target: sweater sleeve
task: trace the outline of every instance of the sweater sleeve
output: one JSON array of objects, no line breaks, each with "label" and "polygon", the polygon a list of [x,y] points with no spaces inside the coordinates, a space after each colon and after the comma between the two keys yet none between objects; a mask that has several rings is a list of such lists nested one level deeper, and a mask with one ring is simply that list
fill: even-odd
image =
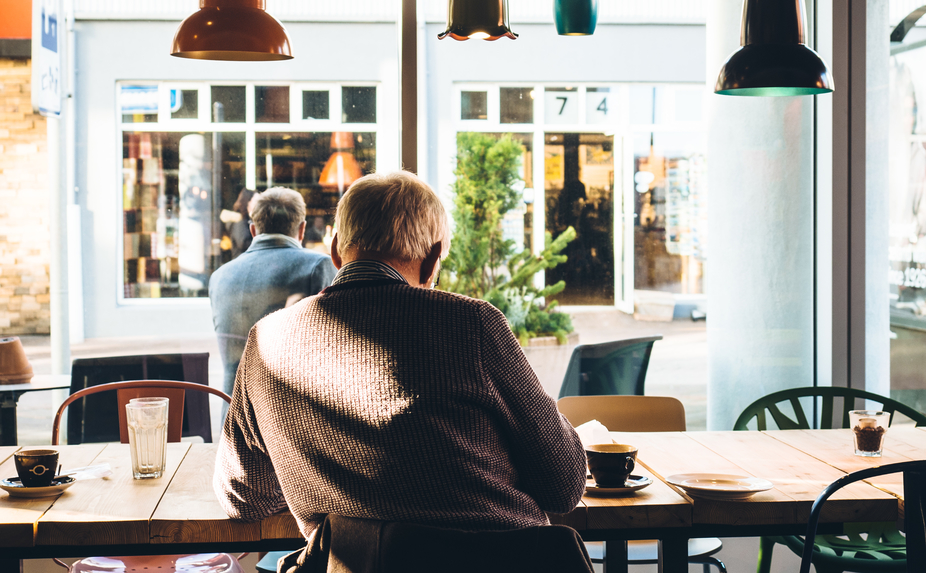
[{"label": "sweater sleeve", "polygon": [[223,432],[219,442],[213,482],[214,490],[225,512],[233,519],[248,521],[258,521],[287,507],[279,482],[260,434],[252,404],[247,395],[249,383],[253,383],[250,354],[256,351],[257,342],[254,329],[252,329],[237,374],[231,404],[223,428]]},{"label": "sweater sleeve", "polygon": [[512,459],[518,471],[520,488],[532,496],[543,510],[549,513],[566,513],[574,509],[583,495],[586,482],[586,460],[583,447],[575,430],[557,410],[555,402],[543,389],[512,332],[503,314],[487,303],[480,305],[480,318],[482,323],[481,362],[484,376],[497,395],[504,422],[507,427]]}]

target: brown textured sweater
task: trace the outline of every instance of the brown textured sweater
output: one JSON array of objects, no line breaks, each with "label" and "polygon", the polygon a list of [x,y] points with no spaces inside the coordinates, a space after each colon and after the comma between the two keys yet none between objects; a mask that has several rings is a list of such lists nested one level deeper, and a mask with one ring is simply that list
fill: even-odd
[{"label": "brown textured sweater", "polygon": [[258,520],[289,506],[305,536],[327,513],[468,529],[508,529],[548,523],[546,514],[571,512],[581,498],[585,483],[585,454],[577,435],[541,387],[502,314],[488,303],[449,293],[412,287],[389,279],[340,283],[293,306],[265,317],[250,331],[219,449],[214,485],[223,507],[233,519]]}]

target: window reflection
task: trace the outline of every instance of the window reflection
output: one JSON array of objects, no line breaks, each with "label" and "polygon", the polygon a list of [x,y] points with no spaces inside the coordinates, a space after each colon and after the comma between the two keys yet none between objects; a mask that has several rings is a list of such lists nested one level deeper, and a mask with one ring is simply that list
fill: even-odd
[{"label": "window reflection", "polygon": [[212,86],[211,90],[212,102],[211,118],[213,122],[220,123],[242,123],[246,121],[246,90],[245,86]]},{"label": "window reflection", "polygon": [[358,87],[346,86],[342,88],[342,123],[376,123],[376,87]]},{"label": "window reflection", "polygon": [[500,90],[500,123],[517,123],[526,124],[533,123],[533,98],[534,96],[532,88],[508,88],[502,87]]},{"label": "window reflection", "polygon": [[261,123],[288,123],[290,120],[290,90],[289,86],[255,86],[255,121]]}]

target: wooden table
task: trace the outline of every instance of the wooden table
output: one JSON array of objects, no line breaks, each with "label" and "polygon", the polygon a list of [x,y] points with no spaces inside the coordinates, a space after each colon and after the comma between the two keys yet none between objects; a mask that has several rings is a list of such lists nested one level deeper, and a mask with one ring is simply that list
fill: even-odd
[{"label": "wooden table", "polygon": [[57,389],[70,389],[70,375],[36,375],[28,383],[10,384],[0,385],[0,446],[9,446],[17,444],[17,404],[20,397],[27,392],[52,390]]},{"label": "wooden table", "polygon": [[[584,497],[574,512],[553,519],[576,528],[586,540],[608,540],[607,571],[626,570],[624,539],[660,539],[663,571],[687,572],[686,542],[693,537],[803,534],[812,501],[825,486],[845,472],[893,461],[926,458],[926,431],[913,428],[892,428],[887,436],[884,458],[859,458],[853,455],[849,431],[635,433],[614,435],[617,440],[640,447],[638,473],[652,477],[654,484],[627,497]],[[280,514],[258,523],[235,523],[226,517],[214,496],[211,483],[216,445],[180,443],[168,445],[168,469],[162,479],[140,481],[132,480],[127,444],[92,444],[60,447],[62,464],[67,468],[109,462],[115,474],[109,479],[79,481],[58,498],[26,500],[0,493],[0,569],[17,559],[106,555],[297,549],[303,542],[291,514]],[[840,532],[843,521],[895,521],[900,513],[903,481],[891,476],[849,486],[824,507],[823,529]],[[688,497],[663,481],[670,474],[698,472],[729,473],[767,478],[776,488],[740,502],[716,501]],[[0,476],[15,476],[11,455],[16,447],[0,447]]]}]

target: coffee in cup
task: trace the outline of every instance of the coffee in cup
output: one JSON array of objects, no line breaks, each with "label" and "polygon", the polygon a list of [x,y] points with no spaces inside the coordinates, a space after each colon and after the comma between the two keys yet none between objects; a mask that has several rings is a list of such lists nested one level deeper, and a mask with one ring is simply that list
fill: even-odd
[{"label": "coffee in cup", "polygon": [[21,450],[14,453],[14,462],[17,473],[24,487],[45,487],[51,485],[57,470],[59,453],[55,450],[38,449],[36,450]]},{"label": "coffee in cup", "polygon": [[635,460],[638,449],[632,445],[610,443],[590,445],[586,447],[586,452],[589,469],[596,483],[600,487],[610,488],[615,487],[623,487],[628,477],[635,468]]}]

